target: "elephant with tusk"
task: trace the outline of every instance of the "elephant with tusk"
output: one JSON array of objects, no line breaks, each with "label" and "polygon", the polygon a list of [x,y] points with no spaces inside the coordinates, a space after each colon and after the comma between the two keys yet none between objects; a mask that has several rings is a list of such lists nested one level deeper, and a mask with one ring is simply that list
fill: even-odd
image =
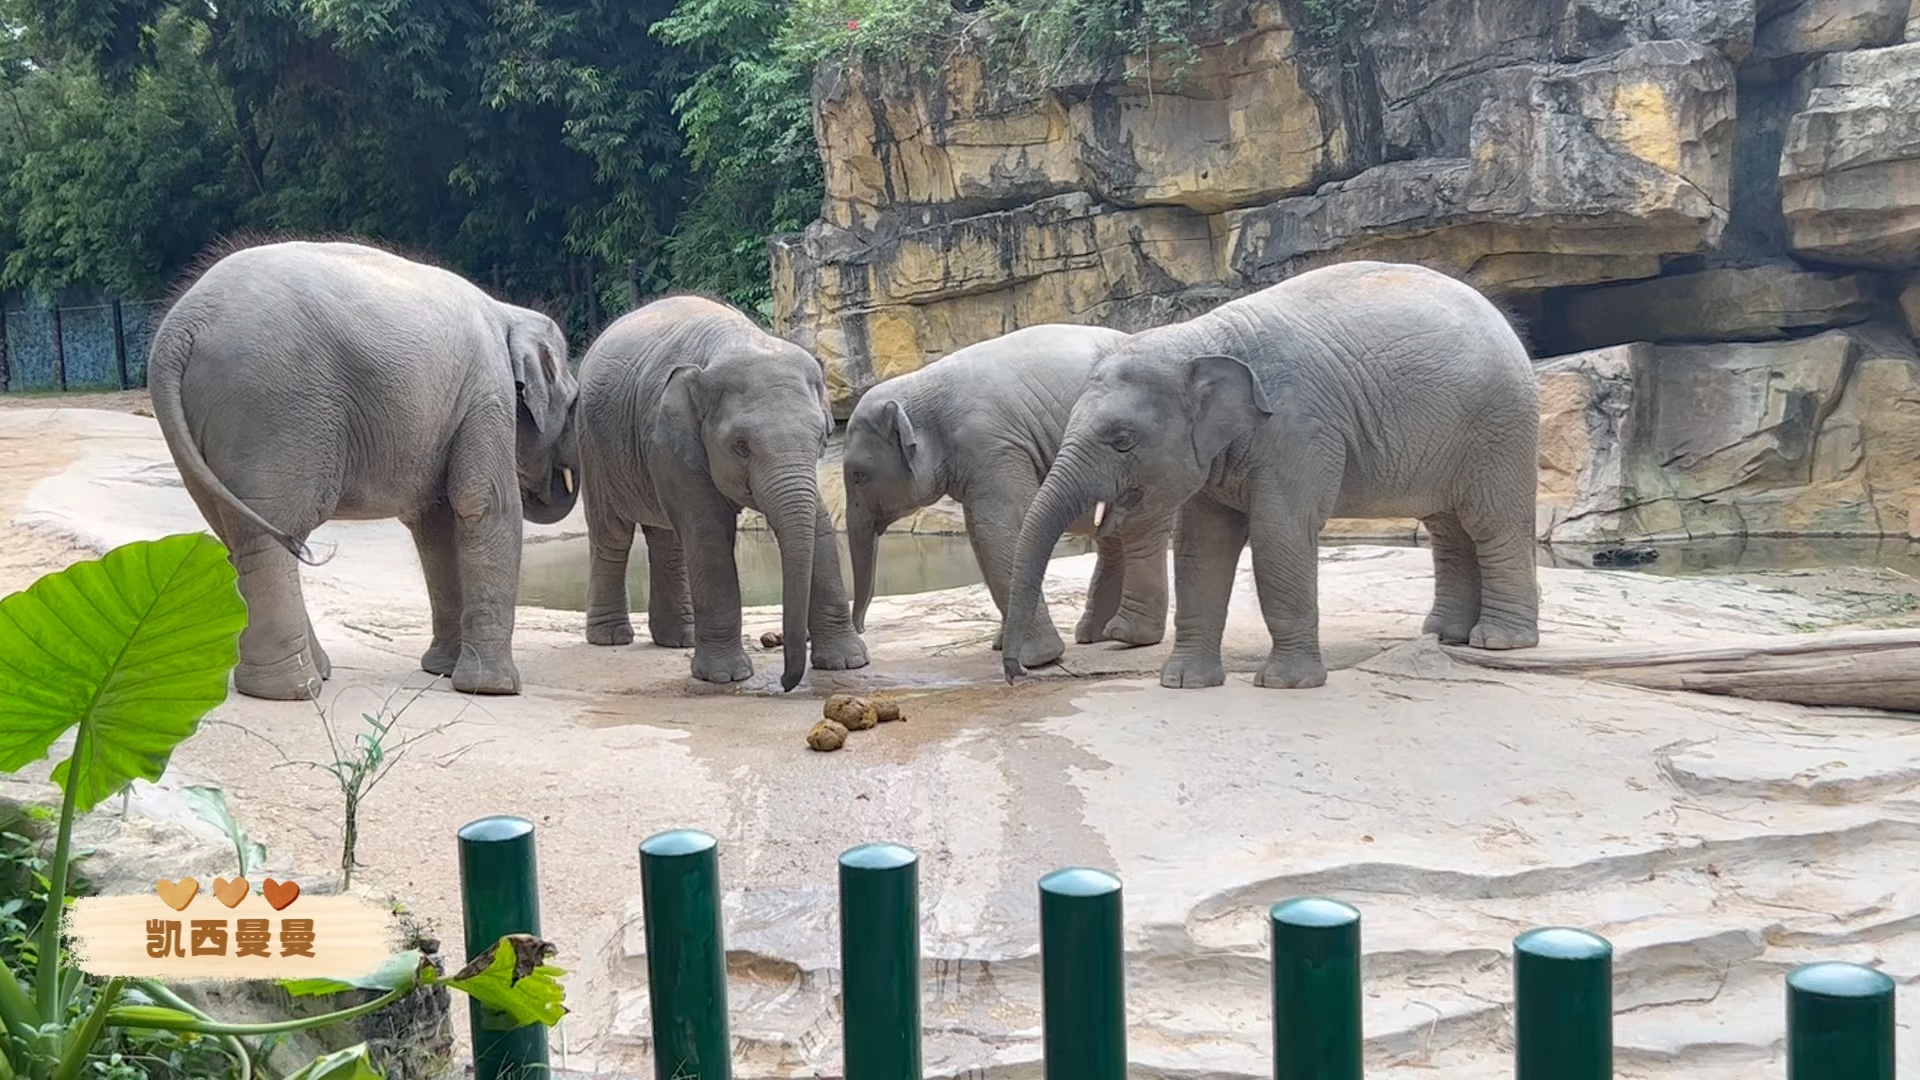
[{"label": "elephant with tusk", "polygon": [[1241,551],[1251,543],[1255,586],[1272,646],[1255,684],[1281,688],[1321,686],[1326,677],[1318,636],[1317,539],[1328,518],[1420,518],[1434,539],[1435,599],[1424,629],[1444,641],[1488,649],[1524,649],[1539,641],[1533,536],[1539,416],[1537,386],[1526,348],[1502,313],[1484,295],[1452,277],[1414,265],[1356,261],[1305,272],[1192,319],[1133,335],[1101,356],[1071,414],[1058,454],[1021,526],[1002,660],[1009,680],[1018,676],[1049,553],[1068,524],[1102,502],[1100,536],[1122,535],[1177,519],[1175,538],[1175,643],[1160,678],[1170,688],[1224,683],[1222,638]]},{"label": "elephant with tusk", "polygon": [[420,665],[466,693],[515,694],[522,683],[511,652],[524,520],[546,524],[566,518],[576,499],[575,381],[563,333],[552,318],[495,300],[459,275],[359,244],[292,242],[243,247],[219,258],[171,306],[152,337],[148,377],[155,415],[188,491],[231,555],[249,614],[234,680],[238,692],[263,699],[300,700],[315,697],[332,668],[306,612],[298,572],[310,533],[327,520],[399,519],[411,530],[426,577],[434,634]]},{"label": "elephant with tusk", "polygon": [[821,363],[803,349],[764,332],[738,310],[695,296],[656,300],[609,325],[589,349],[581,370],[582,483],[591,551],[586,636],[595,645],[619,645],[633,641],[625,574],[636,527],[645,539],[649,568],[649,628],[655,645],[693,649],[693,677],[718,684],[745,681],[753,670],[741,640],[742,604],[734,550],[738,514],[748,508],[764,514],[779,546],[782,569],[784,691],[799,685],[809,661],[819,670],[857,669],[869,663],[865,647],[851,625],[833,523],[819,494],[818,467],[833,425]]},{"label": "elephant with tusk", "polygon": [[[1099,353],[1125,339],[1122,332],[1091,326],[1048,324],[1025,328],[956,351],[919,370],[887,380],[864,395],[848,420],[843,471],[847,505],[847,529],[854,580],[854,621],[860,631],[873,594],[879,538],[893,521],[948,496],[964,508],[966,532],[992,597],[1004,618],[1020,525],[1057,451],[1071,410]],[[1167,605],[1165,528],[1132,537],[1109,537],[1099,542],[1095,573],[1075,636],[1083,644],[1107,639],[1133,645],[1153,645],[1164,637]],[[1036,608],[1023,640],[1021,661],[1032,666],[1058,659],[1065,647],[1044,606]],[[1075,521],[1071,531],[1091,534],[1102,520],[1098,507],[1092,521]]]}]

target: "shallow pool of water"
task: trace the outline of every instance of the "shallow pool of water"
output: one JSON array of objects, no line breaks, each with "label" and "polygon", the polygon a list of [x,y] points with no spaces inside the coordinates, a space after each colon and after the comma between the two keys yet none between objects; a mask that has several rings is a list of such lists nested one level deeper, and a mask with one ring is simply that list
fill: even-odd
[{"label": "shallow pool of water", "polygon": [[[1634,566],[1597,568],[1597,572],[1623,572],[1678,576],[1747,571],[1848,567],[1887,568],[1920,579],[1920,544],[1904,540],[1792,539],[1749,538],[1649,545],[1660,553],[1656,561]],[[907,595],[975,585],[983,581],[970,545],[964,536],[889,534],[881,538],[876,584],[876,595]],[[584,536],[527,545],[524,553],[520,598],[523,605],[563,610],[585,610],[588,547]],[[778,605],[781,593],[779,552],[770,533],[741,532],[735,550],[745,606]],[[1544,567],[1593,569],[1591,546],[1538,547],[1536,562]],[[647,601],[648,570],[644,542],[636,539],[628,574],[632,611],[644,611]],[[1093,547],[1088,538],[1066,537],[1056,549],[1055,558],[1088,553]],[[840,538],[842,567],[850,588],[851,575],[844,535]],[[1355,541],[1382,546],[1414,546],[1390,541]]]},{"label": "shallow pool of water", "polygon": [[[964,536],[886,534],[880,540],[875,586],[879,596],[917,594],[975,585],[983,581],[971,546]],[[563,610],[585,610],[589,548],[584,536],[527,545],[524,551],[519,602],[525,605]],[[778,546],[769,532],[739,532],[734,549],[744,606],[778,605],[781,599],[781,572]],[[630,610],[644,611],[648,601],[648,565],[644,541],[636,537],[628,569]],[[1067,536],[1055,549],[1055,559],[1093,551],[1091,539]],[[839,537],[843,576],[850,592],[852,579],[845,535]]]}]

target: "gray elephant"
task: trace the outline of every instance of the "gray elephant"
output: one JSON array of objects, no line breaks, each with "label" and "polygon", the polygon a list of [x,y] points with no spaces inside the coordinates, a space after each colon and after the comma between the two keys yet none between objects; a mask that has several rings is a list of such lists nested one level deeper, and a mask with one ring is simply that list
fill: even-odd
[{"label": "gray elephant", "polygon": [[499,302],[454,273],[359,244],[291,242],[239,248],[218,259],[173,304],[153,334],[148,375],[155,415],[188,491],[230,553],[248,611],[235,687],[248,696],[289,701],[315,698],[332,665],[313,632],[297,573],[310,533],[327,520],[399,519],[411,530],[425,574],[434,634],[420,666],[472,694],[518,694],[522,682],[512,654],[523,519],[551,524],[573,509],[578,458],[573,418],[576,387],[562,330],[544,314]]},{"label": "gray elephant", "polygon": [[[888,380],[864,395],[848,420],[844,464],[848,535],[854,579],[854,625],[861,633],[873,591],[878,540],[889,524],[946,496],[963,506],[967,534],[992,597],[1004,618],[1021,523],[1055,456],[1071,410],[1099,353],[1126,338],[1122,332],[1090,326],[1040,324],[958,350],[917,371]],[[1137,537],[1110,536],[1100,541],[1093,579],[1075,637],[1081,643],[1108,640],[1146,646],[1163,640],[1167,611],[1165,528]],[[1064,646],[1047,610],[1041,605],[1022,639],[1025,661],[1039,663],[1061,656]],[[1093,533],[1091,514],[1072,524],[1072,532]]]},{"label": "gray elephant", "polygon": [[589,349],[582,366],[580,416],[583,490],[591,551],[586,636],[593,645],[620,645],[633,641],[625,573],[636,526],[644,536],[649,564],[649,628],[655,645],[693,649],[693,677],[716,684],[744,681],[753,671],[741,638],[741,599],[734,549],[738,514],[744,507],[764,514],[779,546],[782,566],[784,690],[792,690],[805,675],[810,637],[812,666],[823,671],[859,668],[868,662],[865,646],[852,628],[833,525],[819,493],[818,468],[832,424],[822,364],[805,350],[766,333],[732,307],[695,296],[661,299],[625,315],[605,330]]},{"label": "gray elephant", "polygon": [[1101,358],[1071,415],[1061,449],[1022,526],[1003,660],[1009,679],[1016,678],[1048,555],[1066,525],[1097,503],[1108,503],[1101,534],[1178,516],[1175,538],[1175,644],[1160,677],[1164,687],[1212,686],[1223,683],[1222,635],[1241,550],[1251,541],[1255,585],[1272,648],[1255,681],[1263,687],[1312,687],[1326,681],[1318,634],[1317,537],[1329,517],[1421,519],[1433,537],[1435,601],[1424,627],[1443,641],[1499,650],[1537,644],[1537,594],[1533,537],[1539,396],[1527,350],[1498,308],[1467,284],[1420,266],[1357,261],[1310,271],[1189,320],[1134,335]]}]

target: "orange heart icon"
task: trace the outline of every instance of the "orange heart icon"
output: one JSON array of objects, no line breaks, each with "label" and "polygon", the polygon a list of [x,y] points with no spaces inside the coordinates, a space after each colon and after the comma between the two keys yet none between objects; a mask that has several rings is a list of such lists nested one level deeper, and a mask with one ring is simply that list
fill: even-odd
[{"label": "orange heart icon", "polygon": [[176,881],[157,879],[155,887],[160,898],[176,911],[184,911],[198,895],[200,884],[194,877],[186,877]]},{"label": "orange heart icon", "polygon": [[293,881],[280,882],[268,876],[263,883],[263,892],[270,905],[277,911],[285,909],[295,901],[300,894],[300,887]]},{"label": "orange heart icon", "polygon": [[243,877],[230,879],[216,877],[211,887],[214,894],[226,907],[235,908],[250,892],[250,883]]}]

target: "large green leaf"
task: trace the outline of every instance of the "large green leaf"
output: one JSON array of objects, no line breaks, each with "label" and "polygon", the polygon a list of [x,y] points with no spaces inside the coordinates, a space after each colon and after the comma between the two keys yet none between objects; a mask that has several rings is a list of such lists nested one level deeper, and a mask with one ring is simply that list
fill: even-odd
[{"label": "large green leaf", "polygon": [[382,1074],[374,1068],[370,1059],[368,1043],[361,1043],[315,1059],[289,1076],[285,1080],[383,1080]]},{"label": "large green leaf", "polygon": [[322,996],[346,992],[351,990],[390,991],[417,986],[423,981],[423,970],[434,971],[419,950],[407,950],[392,955],[380,968],[368,975],[352,979],[316,978],[281,980],[281,986],[292,996]]},{"label": "large green leaf", "polygon": [[[136,779],[158,780],[174,747],[194,733],[201,718],[227,696],[229,673],[238,660],[238,636],[246,624],[246,609],[224,546],[207,534],[178,534],[155,541],[136,541],[42,578],[26,590],[0,600],[0,771],[15,771],[44,756],[57,738],[76,725],[82,729],[75,796],[77,810],[86,812]],[[54,779],[65,787],[76,763],[70,759],[55,768]]]},{"label": "large green leaf", "polygon": [[[568,1011],[564,1005],[564,990],[557,978],[566,972],[544,962],[554,950],[552,945],[532,935],[514,934],[504,936],[456,974],[439,980],[445,985],[462,990],[504,1016],[505,1023],[497,1025],[512,1028],[538,1023],[553,1027]],[[488,1027],[496,1026],[497,1017],[487,1017]]]}]

